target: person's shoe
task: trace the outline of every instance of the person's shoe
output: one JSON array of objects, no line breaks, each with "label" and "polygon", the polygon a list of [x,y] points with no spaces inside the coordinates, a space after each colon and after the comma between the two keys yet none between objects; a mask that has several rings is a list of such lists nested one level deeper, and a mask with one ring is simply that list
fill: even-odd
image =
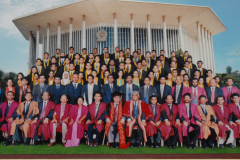
[{"label": "person's shoe", "polygon": [[24,142],[24,146],[28,146],[29,145],[28,142]]},{"label": "person's shoe", "polygon": [[98,143],[94,143],[94,147],[97,147],[98,145]]},{"label": "person's shoe", "polygon": [[54,145],[55,143],[56,142],[52,142],[48,144],[49,147]]},{"label": "person's shoe", "polygon": [[192,144],[192,149],[196,149],[196,145],[194,144]]},{"label": "person's shoe", "polygon": [[110,143],[110,148],[113,148],[113,143]]},{"label": "person's shoe", "polygon": [[224,148],[224,146],[225,145],[221,144],[220,143],[219,148]]},{"label": "person's shoe", "polygon": [[157,144],[156,143],[155,148],[159,148],[159,145]]},{"label": "person's shoe", "polygon": [[140,148],[143,147],[139,144],[137,145],[139,149]]},{"label": "person's shoe", "polygon": [[188,150],[189,149],[192,149],[192,146],[191,145],[187,145]]},{"label": "person's shoe", "polygon": [[89,143],[89,146],[92,147],[93,147],[93,143]]},{"label": "person's shoe", "polygon": [[150,147],[153,148],[154,146],[155,145],[151,144]]},{"label": "person's shoe", "polygon": [[206,144],[202,144],[202,148],[207,149],[208,148]]},{"label": "person's shoe", "polygon": [[208,144],[209,148],[214,149],[214,144],[212,143],[210,143]]},{"label": "person's shoe", "polygon": [[173,145],[172,148],[175,149],[176,147],[177,146]]},{"label": "person's shoe", "polygon": [[227,147],[231,148],[235,148],[235,146],[231,143],[227,145],[229,146]]},{"label": "person's shoe", "polygon": [[40,143],[36,140],[35,139],[33,146],[39,145],[37,144]]},{"label": "person's shoe", "polygon": [[42,145],[46,145],[46,141],[42,141],[41,145],[42,143]]},{"label": "person's shoe", "polygon": [[18,144],[17,140],[16,142],[15,140],[13,144],[11,145],[15,146],[19,145]]},{"label": "person's shoe", "polygon": [[171,145],[167,145],[169,146],[167,147],[171,149],[173,147]]},{"label": "person's shoe", "polygon": [[115,143],[115,148],[118,149],[119,147],[119,143]]},{"label": "person's shoe", "polygon": [[7,146],[11,144],[12,142],[7,140],[3,145],[3,146]]},{"label": "person's shoe", "polygon": [[134,146],[134,144],[130,144],[130,147],[133,148]]},{"label": "person's shoe", "polygon": [[62,144],[65,148],[66,143],[62,143]]}]

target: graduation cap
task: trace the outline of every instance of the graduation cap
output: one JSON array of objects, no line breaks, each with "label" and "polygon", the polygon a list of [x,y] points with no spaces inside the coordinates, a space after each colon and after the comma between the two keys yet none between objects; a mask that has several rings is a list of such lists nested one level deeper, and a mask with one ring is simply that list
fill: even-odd
[{"label": "graduation cap", "polygon": [[28,81],[27,77],[22,77],[21,80],[25,80],[24,79]]},{"label": "graduation cap", "polygon": [[114,91],[112,94],[112,97],[119,96],[121,97],[122,95],[122,93],[118,91]]}]

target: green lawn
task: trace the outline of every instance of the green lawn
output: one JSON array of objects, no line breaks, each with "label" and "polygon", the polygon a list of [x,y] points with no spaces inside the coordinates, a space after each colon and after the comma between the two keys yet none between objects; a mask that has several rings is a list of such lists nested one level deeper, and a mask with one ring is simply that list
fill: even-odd
[{"label": "green lawn", "polygon": [[207,148],[209,149],[204,149],[199,147],[195,150],[191,149],[191,150],[186,148],[186,146],[182,147],[179,147],[175,149],[169,149],[165,146],[166,147],[161,147],[157,149],[155,148],[151,148],[147,146],[145,147],[139,148],[133,147],[135,148],[121,149],[111,149],[105,145],[103,146],[94,147],[90,147],[84,144],[80,144],[80,146],[71,148],[66,148],[61,145],[62,144],[57,144],[51,147],[39,145],[37,146],[25,146],[22,144],[18,146],[10,146],[4,147],[3,144],[5,142],[1,142],[0,145],[0,154],[182,154],[191,153],[189,154],[202,153],[240,153],[240,146],[236,147],[235,149],[231,149],[225,146],[225,148],[223,149],[216,148],[214,149]]}]

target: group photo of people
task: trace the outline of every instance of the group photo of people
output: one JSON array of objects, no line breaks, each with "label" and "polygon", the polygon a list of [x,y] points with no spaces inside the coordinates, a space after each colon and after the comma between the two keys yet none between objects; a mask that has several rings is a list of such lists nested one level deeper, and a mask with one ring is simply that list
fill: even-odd
[{"label": "group photo of people", "polygon": [[140,48],[133,52],[130,48],[121,49],[117,46],[114,53],[109,53],[107,46],[99,54],[98,47],[91,51],[84,47],[81,53],[74,53],[74,47],[70,47],[67,54],[56,48],[55,56],[49,57],[49,53],[44,52],[44,59],[36,59],[36,65],[32,66],[28,76],[18,72],[16,84],[11,78],[7,79],[7,86],[1,89],[0,102],[0,135],[4,141],[4,146],[24,144],[25,146],[32,145],[45,145],[52,148],[57,143],[61,142],[64,147],[74,147],[85,144],[92,148],[101,145],[106,145],[112,148],[126,149],[130,147],[145,147],[158,148],[165,145],[170,149],[186,146],[190,150],[198,147],[214,149],[227,147],[234,148],[239,145],[240,131],[240,93],[238,88],[233,86],[235,81],[229,77],[223,87],[220,83],[221,79],[210,70],[203,67],[205,63],[199,59],[195,65],[189,52],[184,50],[184,56],[177,56],[173,50],[170,57],[166,57],[166,53],[162,49],[159,54],[154,50],[142,53]]}]

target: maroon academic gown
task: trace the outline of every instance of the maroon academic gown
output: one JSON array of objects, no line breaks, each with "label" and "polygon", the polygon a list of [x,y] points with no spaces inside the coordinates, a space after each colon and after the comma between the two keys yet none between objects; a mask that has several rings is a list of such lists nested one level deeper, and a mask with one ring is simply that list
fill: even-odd
[{"label": "maroon academic gown", "polygon": [[[194,120],[194,116],[199,120],[197,121],[201,122],[201,118],[198,112],[197,106],[191,103],[192,104],[188,104],[191,105],[191,114],[192,116],[191,121],[189,118],[187,112],[187,108],[185,104],[186,103],[182,103],[178,105],[178,110],[180,118],[181,120],[181,117],[185,117],[184,118],[186,122],[187,120],[188,124],[193,124],[197,125],[196,121]],[[188,129],[188,126],[185,126],[182,122],[182,128],[183,134],[181,135],[186,136],[187,136],[188,131],[190,132],[195,129],[194,128],[190,126],[189,129],[190,130],[186,130]],[[202,130],[202,126],[200,126],[200,133],[198,138],[202,139],[201,135],[202,136],[203,135],[202,132],[203,132]]]},{"label": "maroon academic gown", "polygon": [[[171,127],[166,125],[164,121],[160,123],[161,124],[157,127],[156,127],[151,123],[148,121],[147,122],[146,130],[148,138],[149,136],[153,137],[154,134],[157,134],[157,130],[160,130],[162,134],[162,138],[163,136],[165,140],[168,139],[169,136],[171,131]],[[156,116],[154,120],[154,116],[149,117],[156,123],[157,122],[158,122],[161,116],[161,113],[162,109],[160,105],[157,105],[156,112]],[[149,109],[151,115],[153,115],[153,111],[150,103],[148,106],[148,110]]]},{"label": "maroon academic gown", "polygon": [[[205,89],[200,87],[197,87],[198,96],[198,100],[201,95],[202,95],[206,96],[207,99],[207,97]],[[189,92],[192,96],[194,94],[193,89],[194,88],[190,87],[188,89],[188,94]],[[191,100],[195,99],[193,98],[195,97],[191,96]],[[199,104],[199,103],[198,102],[198,104]]]},{"label": "maroon academic gown", "polygon": [[[236,104],[235,103],[231,103],[227,105],[228,108],[230,112],[230,113],[232,117],[232,114],[233,112],[236,117],[237,118],[240,120],[240,112]],[[238,137],[236,138],[240,138],[239,133],[240,135],[240,125],[236,123],[235,124],[237,125],[238,129]]]},{"label": "maroon academic gown", "polygon": [[[55,117],[57,121],[57,125],[58,124],[67,118],[68,118],[70,109],[71,109],[71,105],[69,104],[65,104],[65,107],[64,114],[60,120],[61,108],[61,104],[57,104],[59,105],[56,105],[54,112],[55,113],[57,114],[55,116],[53,113],[53,117]],[[49,138],[52,139],[53,131],[53,122],[51,122],[49,128]],[[58,132],[62,133],[62,125],[58,125],[56,129],[56,132]]]},{"label": "maroon academic gown", "polygon": [[[101,124],[97,124],[97,122],[101,116],[106,110],[106,108],[107,104],[103,102],[101,102],[99,107],[98,110],[97,116],[95,119],[95,111],[96,105],[94,101],[93,103],[88,106],[88,111],[91,117],[91,122],[90,124],[93,124],[94,123],[99,133],[100,132],[103,130],[104,130],[104,122],[103,120]],[[89,131],[88,130],[88,124],[86,125],[85,126],[85,130]]]},{"label": "maroon academic gown", "polygon": [[8,101],[6,101],[2,103],[0,107],[1,110],[2,108],[2,117],[0,118],[0,122],[3,122],[4,120],[8,122],[4,124],[3,124],[0,129],[1,131],[6,132],[10,135],[11,127],[12,122],[9,122],[8,119],[11,118],[15,110],[18,108],[19,104],[18,102],[14,101],[11,103],[7,116],[8,117],[5,117],[5,113]]},{"label": "maroon academic gown", "polygon": [[234,130],[234,138],[237,138],[238,136],[238,127],[234,125],[231,126],[228,121],[229,116],[230,112],[228,108],[224,105],[224,116],[223,114],[220,106],[218,105],[213,105],[213,108],[218,118],[224,125],[222,126],[219,126],[218,124],[219,130],[219,136],[223,138],[224,138],[226,131],[230,130],[225,126],[226,125],[227,125],[232,129]]},{"label": "maroon academic gown", "polygon": [[170,136],[174,136],[174,131],[172,127],[173,126],[174,126],[178,129],[178,133],[180,141],[181,142],[183,142],[182,133],[182,124],[180,123],[181,125],[179,126],[174,124],[176,124],[176,119],[178,111],[178,106],[174,104],[172,104],[172,120],[171,117],[168,105],[168,103],[165,103],[161,105],[162,110],[165,110],[166,113],[169,121],[170,122],[170,126],[172,129],[170,135]]},{"label": "maroon academic gown", "polygon": [[69,115],[69,121],[70,123],[72,119],[73,120],[73,124],[72,125],[68,124],[68,130],[66,134],[66,140],[71,140],[72,138],[72,133],[73,125],[75,122],[80,120],[84,115],[85,117],[81,122],[80,124],[77,124],[77,138],[83,138],[84,132],[84,128],[88,112],[88,107],[84,106],[81,107],[81,116],[77,120],[79,106],[77,105],[73,105],[71,108]]},{"label": "maroon academic gown", "polygon": [[138,123],[141,128],[143,132],[144,143],[145,142],[147,142],[147,139],[146,130],[144,126],[141,121],[142,113],[143,112],[144,112],[146,121],[152,116],[149,110],[147,105],[144,101],[138,100],[138,109],[139,113],[138,114],[138,118],[136,119],[132,116],[133,108],[133,100],[125,102],[125,104],[123,110],[123,116],[132,118],[130,119],[132,120],[126,123],[129,123],[129,127],[127,124],[126,131],[127,137],[131,137],[134,124],[138,121]]},{"label": "maroon academic gown", "polygon": [[[43,122],[39,127],[37,126],[39,125],[40,121],[40,117],[41,115],[39,112],[39,116],[38,119],[36,123],[30,124],[29,131],[29,138],[34,138],[35,133],[37,128],[38,127],[38,135],[41,136],[42,136],[43,133],[43,135],[45,140],[48,140],[49,134],[49,127],[50,123],[48,123],[52,120],[47,121],[49,122],[45,124]],[[50,101],[48,101],[45,109],[45,114],[43,118],[43,121],[44,121],[47,115],[48,115],[52,108],[53,110],[55,107],[55,103],[54,103]]]}]

